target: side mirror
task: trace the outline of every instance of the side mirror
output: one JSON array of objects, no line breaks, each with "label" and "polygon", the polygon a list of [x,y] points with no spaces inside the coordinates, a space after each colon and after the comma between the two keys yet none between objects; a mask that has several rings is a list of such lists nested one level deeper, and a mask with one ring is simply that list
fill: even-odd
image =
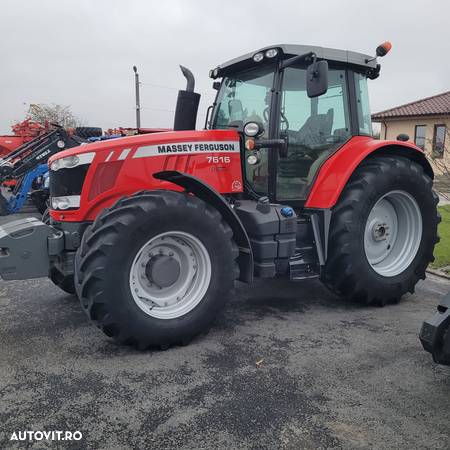
[{"label": "side mirror", "polygon": [[307,67],[307,94],[309,98],[314,98],[326,93],[328,88],[328,61],[315,61]]}]

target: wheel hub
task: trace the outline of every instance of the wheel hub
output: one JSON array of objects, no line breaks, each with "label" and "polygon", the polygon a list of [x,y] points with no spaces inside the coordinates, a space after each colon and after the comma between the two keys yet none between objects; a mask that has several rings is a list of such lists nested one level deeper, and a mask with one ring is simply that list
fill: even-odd
[{"label": "wheel hub", "polygon": [[163,288],[173,285],[178,279],[181,271],[180,264],[173,256],[173,251],[170,255],[158,254],[150,258],[150,259],[146,266],[145,271],[147,277],[150,282],[156,284],[158,287]]},{"label": "wheel hub", "polygon": [[391,191],[380,198],[374,205],[367,218],[364,237],[364,246],[367,259],[372,268],[379,274],[385,276],[395,276],[406,270],[412,262],[418,250],[422,235],[422,218],[419,206],[414,198],[408,193],[404,191]]},{"label": "wheel hub", "polygon": [[372,231],[374,240],[377,241],[384,241],[389,235],[389,225],[388,227],[386,223],[379,223],[375,224]]},{"label": "wheel hub", "polygon": [[179,231],[175,231],[161,234],[152,238],[139,249],[130,269],[130,289],[134,300],[139,307],[150,316],[165,319],[175,318],[185,314],[195,307],[202,299],[209,285],[211,274],[211,262],[208,252],[200,240],[191,234]]}]

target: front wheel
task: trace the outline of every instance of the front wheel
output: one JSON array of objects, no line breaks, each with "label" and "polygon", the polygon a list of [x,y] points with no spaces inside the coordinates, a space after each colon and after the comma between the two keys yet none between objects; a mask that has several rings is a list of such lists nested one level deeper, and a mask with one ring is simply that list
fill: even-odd
[{"label": "front wheel", "polygon": [[236,260],[239,251],[232,239],[232,231],[216,210],[197,198],[182,193],[167,191],[153,191],[122,199],[110,209],[101,214],[85,232],[75,260],[75,276],[77,293],[88,316],[104,333],[122,343],[134,345],[141,349],[152,347],[166,348],[171,345],[188,343],[197,334],[207,331],[217,314],[221,310],[230,294],[238,274]]},{"label": "front wheel", "polygon": [[413,292],[418,279],[424,279],[427,266],[433,259],[434,244],[438,242],[437,228],[440,218],[436,208],[438,198],[432,189],[432,181],[420,165],[403,157],[376,157],[362,163],[351,177],[340,198],[333,212],[330,229],[328,258],[321,278],[327,286],[339,295],[368,304],[383,304],[396,301],[407,292]]}]

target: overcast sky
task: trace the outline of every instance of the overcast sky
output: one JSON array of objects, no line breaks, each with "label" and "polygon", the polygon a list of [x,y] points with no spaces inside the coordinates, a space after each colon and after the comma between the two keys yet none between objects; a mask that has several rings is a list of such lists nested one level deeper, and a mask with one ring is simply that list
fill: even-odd
[{"label": "overcast sky", "polygon": [[380,78],[370,83],[372,112],[383,109],[450,89],[450,2],[446,0],[392,0],[386,3],[363,0],[277,0],[229,0],[225,2],[206,0],[123,1],[113,0],[42,0],[38,1],[0,0],[0,133],[7,133],[12,122],[23,119],[29,103],[54,103],[66,105],[88,125],[104,127],[135,126],[133,65],[137,65],[141,76],[142,126],[172,126],[177,89],[185,86],[178,63],[188,66],[196,75],[198,91],[203,94],[197,127],[202,127],[205,109],[212,99],[211,81],[208,77],[209,69],[231,58],[267,45],[283,43],[310,44],[373,53],[377,45],[386,40],[392,40],[393,49],[382,61],[382,72]]}]

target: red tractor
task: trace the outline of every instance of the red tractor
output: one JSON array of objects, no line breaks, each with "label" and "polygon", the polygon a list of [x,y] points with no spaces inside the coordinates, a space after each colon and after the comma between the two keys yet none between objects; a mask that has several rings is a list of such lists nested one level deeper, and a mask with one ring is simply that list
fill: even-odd
[{"label": "red tractor", "polygon": [[[5,280],[47,276],[67,292],[76,292],[89,318],[111,338],[143,348],[185,344],[195,336],[207,330],[231,294],[236,280],[251,283],[254,277],[286,276],[294,282],[317,277],[336,294],[364,304],[379,305],[398,301],[403,294],[411,292],[433,258],[439,219],[436,207],[438,199],[432,189],[433,172],[422,150],[409,142],[373,139],[366,80],[377,78],[381,68],[374,57],[354,52],[301,45],[275,45],[238,57],[219,66],[209,72],[218,95],[209,110],[206,130],[194,131],[200,95],[194,92],[194,77],[182,66],[188,88],[179,92],[173,131],[127,137],[89,144],[58,153],[50,159],[50,217],[46,224],[36,219],[19,220],[3,226],[0,232],[0,274]],[[379,45],[376,56],[385,56],[391,44]]]}]

